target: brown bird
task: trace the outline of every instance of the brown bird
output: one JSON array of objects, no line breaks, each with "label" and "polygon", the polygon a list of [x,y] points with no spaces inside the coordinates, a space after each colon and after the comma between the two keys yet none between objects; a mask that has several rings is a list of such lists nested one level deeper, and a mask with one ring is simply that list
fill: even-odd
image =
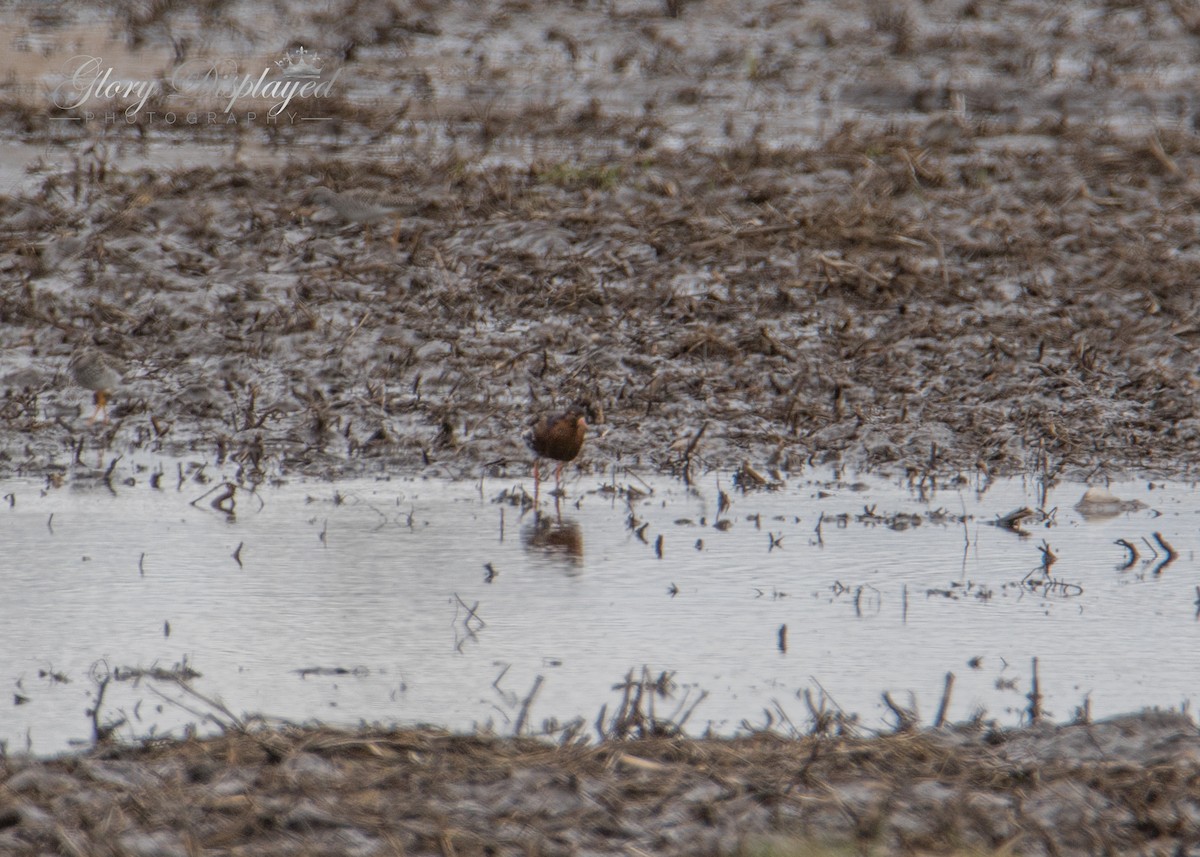
[{"label": "brown bird", "polygon": [[103,414],[103,421],[108,422],[107,402],[109,395],[122,379],[122,369],[111,357],[95,349],[85,348],[73,353],[68,365],[75,383],[87,390],[93,391],[93,397],[96,408],[88,423],[92,423]]},{"label": "brown bird", "polygon": [[549,458],[558,461],[555,474],[556,488],[560,487],[563,464],[576,459],[581,449],[586,435],[587,423],[585,414],[594,413],[590,405],[580,404],[556,416],[545,416],[535,422],[526,437],[527,444],[537,457],[534,462],[535,496],[536,501],[540,483],[539,464],[540,458]]}]

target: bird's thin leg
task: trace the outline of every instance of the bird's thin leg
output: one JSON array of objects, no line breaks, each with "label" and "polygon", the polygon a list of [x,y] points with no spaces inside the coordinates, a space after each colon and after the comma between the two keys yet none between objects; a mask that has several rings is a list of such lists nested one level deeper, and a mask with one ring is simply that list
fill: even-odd
[{"label": "bird's thin leg", "polygon": [[535,458],[533,469],[533,473],[535,484],[535,494],[534,501],[536,506],[538,502],[540,480],[539,471],[539,459]]},{"label": "bird's thin leg", "polygon": [[89,425],[94,424],[99,416],[103,413],[103,420],[106,424],[109,420],[106,405],[107,401],[107,397],[104,391],[96,391],[94,394],[95,409],[88,421]]},{"label": "bird's thin leg", "polygon": [[561,484],[561,476],[564,463],[560,461],[557,465],[555,474],[556,484],[556,490],[559,497],[563,496]]}]

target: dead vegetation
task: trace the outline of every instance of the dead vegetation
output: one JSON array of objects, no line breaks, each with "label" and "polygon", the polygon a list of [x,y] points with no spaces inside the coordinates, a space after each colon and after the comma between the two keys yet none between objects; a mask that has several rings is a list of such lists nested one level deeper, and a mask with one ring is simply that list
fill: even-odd
[{"label": "dead vegetation", "polygon": [[866,738],[829,734],[793,739],[766,732],[731,740],[697,740],[670,735],[559,745],[533,740],[451,735],[431,729],[337,731],[324,728],[248,729],[213,738],[100,749],[82,756],[46,761],[6,758],[0,768],[0,848],[15,857],[64,850],[74,853],[255,855],[341,853],[428,854],[628,853],[691,854],[755,853],[767,837],[801,848],[816,842],[840,843],[852,853],[931,853],[1092,854],[1109,847],[1134,854],[1189,841],[1181,816],[1196,800],[1196,761],[1200,743],[1194,724],[1181,715],[1147,714],[1100,723],[999,732],[963,728]]},{"label": "dead vegetation", "polygon": [[[738,489],[769,490],[781,473],[828,461],[907,476],[920,489],[968,474],[1039,473],[1041,480],[1129,472],[1186,475],[1200,448],[1196,217],[1200,140],[1188,69],[1199,18],[1191,5],[868,1],[858,4],[666,2],[448,4],[348,1],[288,16],[285,31],[265,33],[234,4],[159,2],[15,8],[0,111],[5,137],[41,151],[0,197],[0,472],[45,473],[51,481],[94,461],[109,481],[130,452],[205,461],[187,477],[214,486],[213,507],[230,514],[243,485],[298,471],[331,476],[394,470],[460,477],[524,474],[527,414],[584,397],[605,409],[607,429],[589,442],[581,467],[661,468],[687,478],[706,467],[736,468]],[[846,716],[808,698],[814,733],[693,741],[678,734],[694,701],[666,702],[666,674],[626,677],[619,701],[595,721],[601,744],[453,736],[429,730],[248,729],[233,719],[223,737],[114,747],[55,761],[4,758],[0,772],[0,851],[11,855],[769,853],[763,843],[828,838],[854,853],[1184,853],[1195,846],[1197,732],[1189,720],[1163,715],[1021,732],[914,731],[907,708],[890,701],[901,734],[868,740]],[[163,71],[200,56],[274,55],[319,40],[350,86],[321,106],[328,123],[84,122],[78,110],[48,111],[43,88],[17,75],[21,60],[67,48],[101,11],[126,49]],[[413,203],[393,243],[303,210],[315,186],[404,193]],[[130,367],[112,397],[112,423],[86,427],[87,394],[69,383],[68,356],[86,343]],[[545,523],[527,536],[574,556],[580,534]],[[102,688],[90,714],[98,742],[122,724],[102,717]],[[187,166],[169,166],[157,156],[175,145],[196,146]],[[154,678],[113,672],[104,682]],[[999,522],[1019,531],[1023,510]]]},{"label": "dead vegetation", "polygon": [[[24,467],[53,466],[64,439],[83,429],[74,419],[46,420],[47,407],[65,416],[79,397],[66,381],[66,360],[77,343],[93,344],[134,368],[113,397],[113,424],[101,442],[110,449],[217,450],[258,443],[260,465],[283,462],[322,473],[413,466],[457,476],[526,466],[519,438],[524,413],[581,395],[603,403],[611,431],[591,446],[591,463],[670,467],[674,439],[710,425],[691,461],[730,467],[746,458],[786,470],[829,457],[868,467],[946,473],[1019,473],[1048,456],[1062,473],[1178,470],[1200,435],[1192,394],[1194,306],[1180,297],[1194,279],[1190,256],[1169,251],[1182,240],[1188,191],[1166,182],[1098,189],[1119,204],[1095,205],[1093,194],[1043,203],[1044,184],[1090,164],[1089,148],[1034,160],[1001,151],[965,156],[972,169],[1006,174],[1007,181],[969,190],[958,183],[906,186],[884,178],[893,167],[905,175],[915,153],[904,142],[863,130],[841,141],[874,154],[846,167],[846,145],[772,153],[771,174],[803,177],[810,187],[746,196],[766,167],[744,149],[588,167],[484,170],[456,161],[360,165],[330,159],[293,167],[120,172],[95,151],[69,174],[47,174],[37,194],[7,201],[8,220],[30,224],[8,236],[7,272],[19,285],[0,294],[0,320],[17,346],[5,356],[7,457]],[[360,228],[304,216],[299,199],[317,184],[406,189],[415,203],[396,244],[367,240]],[[1102,145],[1136,154],[1136,148],[1110,138]]]},{"label": "dead vegetation", "polygon": [[[1128,12],[1129,22],[1098,21],[1087,32],[1116,46],[1131,26],[1151,29],[1145,53],[1115,51],[1063,94],[1045,64],[1082,47],[1071,18],[972,2],[965,7],[872,0],[841,15],[766,2],[747,12],[734,43],[689,40],[679,28],[717,13],[709,4],[551,4],[527,45],[563,76],[536,84],[485,52],[523,39],[535,10],[523,3],[495,9],[468,78],[438,60],[438,44],[472,25],[449,10],[356,2],[312,17],[327,38],[322,60],[345,71],[346,85],[323,106],[330,121],[261,125],[48,122],[45,105],[13,89],[2,94],[12,135],[47,148],[19,189],[0,199],[0,329],[11,346],[0,359],[0,470],[59,470],[93,447],[106,456],[140,450],[251,461],[254,479],[281,470],[336,474],[399,468],[449,476],[524,473],[528,461],[519,439],[527,414],[585,396],[606,408],[609,426],[579,465],[679,469],[678,439],[694,437],[684,469],[741,466],[783,472],[827,460],[924,479],[1054,468],[1058,474],[1183,473],[1200,440],[1196,408],[1194,198],[1200,138],[1145,80],[1187,35],[1189,16]],[[243,49],[253,31],[230,6],[163,3],[115,7],[136,52],[193,58],[213,48],[190,37],[198,19],[227,50]],[[73,348],[86,342],[132,367],[113,398],[113,425],[84,434],[64,365]],[[410,202],[393,243],[309,209],[302,202],[315,186],[402,194]],[[900,72],[927,54],[989,82],[984,87],[948,77],[912,84]],[[830,113],[813,67],[861,69],[837,91],[853,115]],[[195,167],[156,166],[156,146],[211,145]],[[728,86],[777,106],[754,115],[711,96]],[[1146,107],[1164,118],[1148,128],[1104,120]],[[30,27],[74,27],[68,14]],[[298,32],[276,50],[295,50],[306,42]],[[641,100],[603,96],[630,88]]]},{"label": "dead vegetation", "polygon": [[[1200,733],[1186,714],[1151,712],[1092,723],[1082,707],[1074,724],[1056,727],[1040,721],[1036,659],[1027,728],[1003,731],[981,715],[956,726],[943,722],[952,675],[933,729],[918,729],[917,714],[884,695],[897,720],[893,733],[872,734],[822,692],[804,692],[807,720],[794,722],[777,703],[758,725],[743,721],[737,737],[688,737],[683,728],[705,695],[680,694],[670,671],[632,670],[613,688],[617,703],[600,711],[589,736],[586,722],[523,724],[541,679],[530,690],[512,736],[456,735],[432,728],[333,727],[272,723],[262,716],[240,715],[190,687],[195,674],[186,663],[143,671],[99,666],[93,671],[95,741],[91,750],[50,760],[0,753],[0,851],[19,857],[63,850],[80,854],[246,855],[354,853],[381,854],[612,854],[715,855],[885,853],[1084,855],[1107,849],[1143,854],[1191,841],[1181,817],[1199,797]],[[103,693],[111,681],[148,683],[164,703],[191,711],[217,736],[147,737],[121,742]],[[540,738],[524,737],[525,728],[538,728]]]}]

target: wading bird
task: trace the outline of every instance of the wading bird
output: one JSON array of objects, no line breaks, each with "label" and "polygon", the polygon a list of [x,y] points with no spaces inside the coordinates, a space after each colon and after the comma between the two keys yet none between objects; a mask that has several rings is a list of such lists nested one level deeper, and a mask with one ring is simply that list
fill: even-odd
[{"label": "wading bird", "polygon": [[371,225],[394,220],[395,226],[390,239],[394,245],[397,241],[401,226],[398,219],[402,213],[403,203],[396,199],[380,194],[364,191],[339,193],[325,186],[319,186],[306,193],[305,200],[323,205],[343,222],[365,226],[369,241]]},{"label": "wading bird", "polygon": [[122,378],[122,373],[113,359],[101,352],[90,348],[85,348],[75,352],[70,359],[68,367],[76,384],[85,389],[93,391],[93,398],[96,408],[88,422],[93,424],[102,414],[104,423],[109,421],[107,406],[108,397]]},{"label": "wading bird", "polygon": [[581,403],[556,416],[544,416],[533,424],[526,436],[526,442],[536,456],[533,469],[535,482],[535,501],[538,495],[540,483],[539,464],[541,458],[549,458],[558,462],[555,470],[556,489],[560,487],[563,464],[575,459],[581,450],[587,431],[587,416],[595,417],[595,412],[589,404]]}]

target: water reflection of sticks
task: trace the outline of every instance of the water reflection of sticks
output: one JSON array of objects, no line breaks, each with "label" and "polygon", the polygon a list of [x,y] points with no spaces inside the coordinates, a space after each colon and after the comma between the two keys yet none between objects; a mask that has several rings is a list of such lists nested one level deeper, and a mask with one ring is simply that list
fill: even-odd
[{"label": "water reflection of sticks", "polygon": [[836,580],[830,587],[835,596],[852,594],[855,613],[857,618],[862,618],[865,612],[878,615],[882,605],[882,593],[870,583],[851,587]]},{"label": "water reflection of sticks", "polygon": [[541,688],[545,677],[539,674],[536,678],[530,691],[522,702],[517,720],[514,726],[513,734],[517,736],[521,735],[528,717],[529,710],[534,700]]},{"label": "water reflection of sticks", "polygon": [[[218,700],[205,697],[187,684],[202,675],[189,666],[186,658],[168,669],[156,665],[149,668],[119,666],[112,668],[103,660],[95,662],[89,670],[90,677],[96,687],[93,703],[86,712],[92,724],[93,744],[106,743],[118,729],[133,721],[140,721],[140,700],[130,714],[120,709],[116,718],[102,718],[102,712],[106,692],[112,682],[131,682],[137,685],[146,680],[148,690],[166,701],[189,712],[200,722],[215,722],[221,729],[244,728],[244,723]],[[164,694],[151,684],[152,680],[172,684],[190,696],[203,702],[227,719],[223,720],[209,712],[197,711]]]},{"label": "water reflection of sticks", "polygon": [[1040,684],[1038,670],[1038,659],[1036,656],[1032,658],[1032,666],[1031,687],[1029,693],[1025,695],[1029,702],[1027,710],[1028,717],[1031,724],[1035,724],[1040,721],[1042,712],[1042,704],[1043,696],[1040,690]]},{"label": "water reflection of sticks", "polygon": [[352,668],[342,667],[326,667],[315,666],[311,667],[298,668],[293,671],[303,679],[313,676],[324,677],[352,676],[358,678],[363,678],[370,675],[370,668],[363,666],[357,666]]},{"label": "water reflection of sticks", "polygon": [[[1163,538],[1160,532],[1153,532],[1154,539],[1163,550],[1165,555],[1163,560],[1154,568],[1152,573],[1156,575],[1160,574],[1166,566],[1173,562],[1177,555],[1175,551]],[[1158,554],[1151,545],[1151,549],[1157,558]],[[1149,545],[1150,544],[1143,536],[1143,540]]]},{"label": "water reflection of sticks", "polygon": [[[1045,596],[1054,596],[1067,598],[1082,595],[1084,590],[1080,584],[1072,583],[1053,577],[1049,572],[1049,565],[1044,563],[1026,574],[1022,581],[1022,585],[1033,591],[1040,591]],[[1043,574],[1040,579],[1033,576],[1039,573]]]},{"label": "water reflection of sticks", "polygon": [[455,593],[454,598],[457,605],[455,611],[455,621],[458,622],[460,607],[465,613],[461,620],[461,625],[465,635],[460,638],[456,638],[455,649],[461,653],[464,643],[470,640],[478,640],[477,633],[486,627],[486,623],[478,614],[479,601],[469,606]]},{"label": "water reflection of sticks", "polygon": [[[189,505],[197,507],[200,502],[214,494],[218,495],[212,499],[209,504],[211,508],[224,514],[233,519],[236,513],[238,486],[231,482],[225,481],[219,483],[191,501]],[[258,499],[260,511],[266,504],[257,491],[249,490],[250,494]]]},{"label": "water reflection of sticks", "polygon": [[237,487],[229,482],[222,482],[202,494],[190,502],[190,506],[197,506],[202,500],[217,492],[216,497],[211,500],[210,507],[231,517],[235,516]]},{"label": "water reflection of sticks", "polygon": [[[1148,566],[1158,560],[1151,570],[1151,574],[1155,576],[1160,575],[1168,565],[1174,562],[1178,555],[1174,548],[1165,540],[1160,532],[1154,532],[1152,536],[1162,550],[1161,554],[1148,539],[1142,536],[1142,542],[1150,549],[1151,555],[1143,565]],[[1123,538],[1115,540],[1115,544],[1125,548],[1128,552],[1127,561],[1117,567],[1117,571],[1127,571],[1135,565],[1140,557],[1140,553],[1132,543]]]},{"label": "water reflection of sticks", "polygon": [[632,670],[628,671],[623,682],[612,687],[622,692],[622,697],[610,718],[607,704],[603,705],[595,721],[595,727],[602,741],[681,735],[687,721],[695,710],[708,696],[708,691],[701,691],[695,700],[688,705],[689,689],[670,715],[662,716],[656,711],[655,699],[672,699],[677,686],[673,680],[674,672],[664,671],[654,677],[648,667],[642,667],[640,678],[635,678]]}]

